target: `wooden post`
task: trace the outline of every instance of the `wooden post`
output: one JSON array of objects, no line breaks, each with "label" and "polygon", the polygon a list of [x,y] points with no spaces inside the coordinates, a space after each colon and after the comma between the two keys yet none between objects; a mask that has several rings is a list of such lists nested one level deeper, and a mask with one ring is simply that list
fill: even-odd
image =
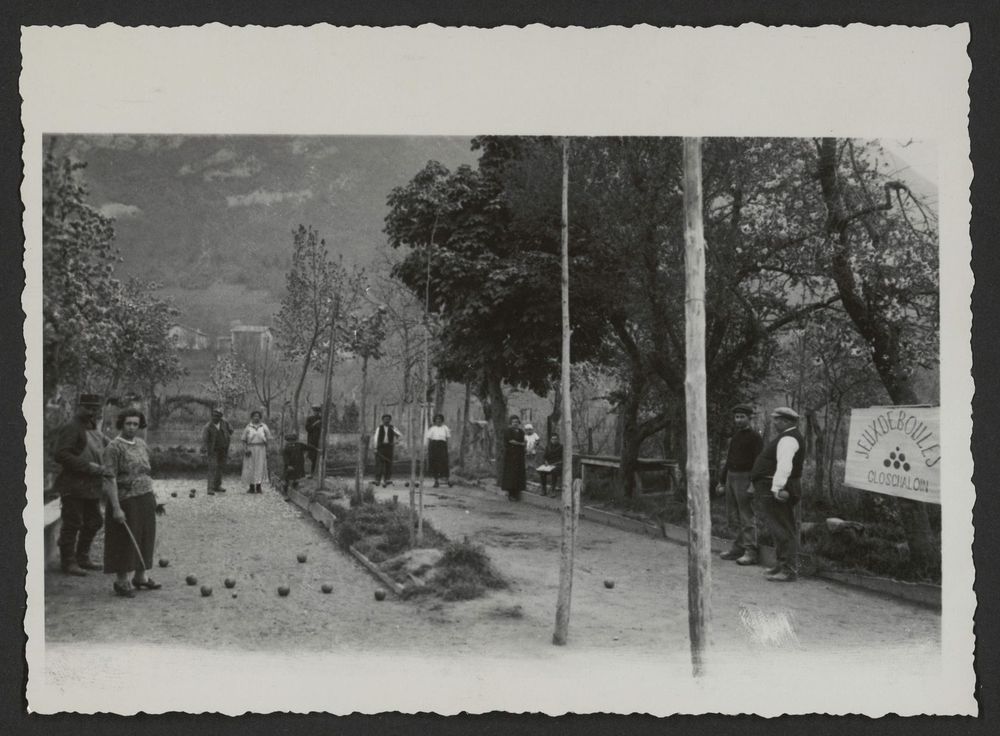
[{"label": "wooden post", "polygon": [[705,318],[705,248],[702,215],[701,139],[696,137],[683,140],[686,290],[685,312],[686,322],[686,376],[685,380],[687,439],[687,486],[689,521],[688,573],[689,629],[693,673],[696,677],[705,674],[705,655],[710,635],[711,605],[710,593],[711,585],[710,554],[711,532],[706,411]]},{"label": "wooden post", "polygon": [[562,535],[560,551],[560,577],[553,644],[562,645],[567,644],[571,602],[573,568],[577,522],[579,507],[579,485],[573,482],[573,457],[570,370],[569,272],[568,233],[569,139],[563,137],[562,198],[561,289],[562,324],[561,367],[563,464],[562,473]]},{"label": "wooden post", "polygon": [[335,337],[336,323],[339,312],[339,294],[335,298],[334,308],[330,324],[328,358],[324,377],[322,422],[320,446],[320,462],[318,480],[318,487],[322,490],[324,486],[327,462],[327,452],[328,430],[330,412],[329,411],[332,371],[335,353]]},{"label": "wooden post", "polygon": [[464,474],[469,428],[469,420],[468,418],[470,406],[471,386],[467,381],[465,388],[464,404],[460,414],[461,432],[459,444],[459,454],[458,463]]},{"label": "wooden post", "polygon": [[410,543],[411,549],[417,545],[416,532],[417,521],[416,516],[417,512],[416,507],[416,459],[414,443],[413,408],[412,394],[411,399],[407,404],[407,427],[409,448],[411,457],[410,464],[409,496],[410,508]]},{"label": "wooden post", "polygon": [[366,429],[366,413],[368,358],[367,353],[362,356],[362,373],[361,400],[359,414],[359,440],[357,466],[355,477],[355,496],[357,504],[361,503],[363,477],[365,466],[367,444]]}]

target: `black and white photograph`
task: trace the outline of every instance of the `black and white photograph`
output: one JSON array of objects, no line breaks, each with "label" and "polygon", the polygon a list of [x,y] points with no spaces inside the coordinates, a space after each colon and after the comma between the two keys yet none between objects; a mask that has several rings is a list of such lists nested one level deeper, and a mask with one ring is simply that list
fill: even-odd
[{"label": "black and white photograph", "polygon": [[[831,49],[863,57],[867,33],[911,51],[927,88],[949,104],[917,121],[904,114],[919,94],[887,77],[867,81],[890,98],[821,119],[808,97],[779,108],[762,100],[707,102],[677,68],[670,86],[653,94],[648,82],[676,56],[670,37],[697,55],[731,41],[737,29],[504,29],[131,29],[27,29],[24,38],[27,400],[28,707],[35,712],[530,712],[974,714],[971,524],[968,184],[964,34],[960,29],[823,29],[804,67],[770,74],[808,76]],[[57,45],[109,49],[92,74],[91,106],[51,105],[58,95],[39,80],[54,63],[60,93],[72,95],[71,54],[45,57]],[[798,29],[738,29],[748,49],[799,50]],[[143,73],[182,41],[206,66]],[[284,73],[266,63],[306,38],[333,51],[296,50]],[[553,52],[560,43],[566,56],[532,78],[523,73]],[[613,58],[637,73],[626,83],[600,60]],[[318,64],[311,98],[302,93],[310,53]],[[811,91],[818,100],[843,91],[831,79]],[[477,109],[484,84],[500,98]]]}]

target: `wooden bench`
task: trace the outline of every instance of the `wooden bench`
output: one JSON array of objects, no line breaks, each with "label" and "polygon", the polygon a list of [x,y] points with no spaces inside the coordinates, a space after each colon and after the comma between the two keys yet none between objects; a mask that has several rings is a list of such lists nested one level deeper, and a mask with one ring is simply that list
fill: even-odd
[{"label": "wooden bench", "polygon": [[[676,460],[667,458],[638,458],[635,476],[635,487],[638,492],[642,491],[641,477],[640,473],[644,471],[668,471],[671,487],[673,484],[674,476],[678,469],[678,464]],[[617,456],[599,455],[577,455],[580,465],[580,475],[583,487],[586,488],[586,481],[587,467],[611,468],[617,470],[621,470],[621,458]]]}]

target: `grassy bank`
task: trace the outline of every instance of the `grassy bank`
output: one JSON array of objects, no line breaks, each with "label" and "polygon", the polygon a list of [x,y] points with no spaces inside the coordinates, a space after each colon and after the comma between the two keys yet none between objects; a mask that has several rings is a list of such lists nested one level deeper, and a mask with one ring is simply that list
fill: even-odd
[{"label": "grassy bank", "polygon": [[412,547],[410,541],[414,522],[409,507],[393,502],[378,502],[370,495],[359,504],[347,506],[327,495],[316,499],[338,517],[335,534],[338,545],[346,551],[353,547],[375,563],[394,580],[404,586],[404,596],[434,595],[446,600],[468,600],[484,596],[488,590],[506,588],[508,583],[495,571],[484,549],[468,541],[454,542],[433,527],[429,519],[423,521],[423,541],[419,548]]}]

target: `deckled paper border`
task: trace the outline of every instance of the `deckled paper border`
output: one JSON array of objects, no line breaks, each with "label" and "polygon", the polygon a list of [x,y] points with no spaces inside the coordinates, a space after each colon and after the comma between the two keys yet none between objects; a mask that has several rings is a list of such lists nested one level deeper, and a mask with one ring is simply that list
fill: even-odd
[{"label": "deckled paper border", "polygon": [[[699,682],[689,678],[685,652],[665,654],[663,663],[610,663],[571,648],[527,661],[485,661],[403,657],[386,668],[384,656],[284,658],[253,654],[163,651],[160,667],[145,657],[127,677],[129,698],[118,691],[59,698],[59,684],[44,679],[41,494],[30,492],[24,515],[28,561],[28,706],[35,712],[283,711],[374,712],[392,710],[450,713],[483,711],[757,713],[974,714],[972,509],[970,300],[971,296],[968,109],[969,27],[877,28],[864,26],[772,29],[763,27],[552,29],[535,25],[521,29],[365,28],[231,28],[214,24],[200,28],[36,27],[22,30],[26,286],[23,297],[27,351],[27,488],[37,490],[42,483],[41,364],[40,174],[43,133],[451,134],[838,135],[934,140],[938,147],[941,259],[942,435],[957,440],[945,448],[942,466],[947,485],[943,522],[942,666],[938,673],[839,671],[816,672],[805,659],[801,678],[782,673],[783,689],[772,685],[778,673],[761,673],[760,682],[733,687],[722,670]],[[162,678],[163,666],[181,667],[190,662],[189,676]],[[112,647],[103,663],[121,663]]]}]

